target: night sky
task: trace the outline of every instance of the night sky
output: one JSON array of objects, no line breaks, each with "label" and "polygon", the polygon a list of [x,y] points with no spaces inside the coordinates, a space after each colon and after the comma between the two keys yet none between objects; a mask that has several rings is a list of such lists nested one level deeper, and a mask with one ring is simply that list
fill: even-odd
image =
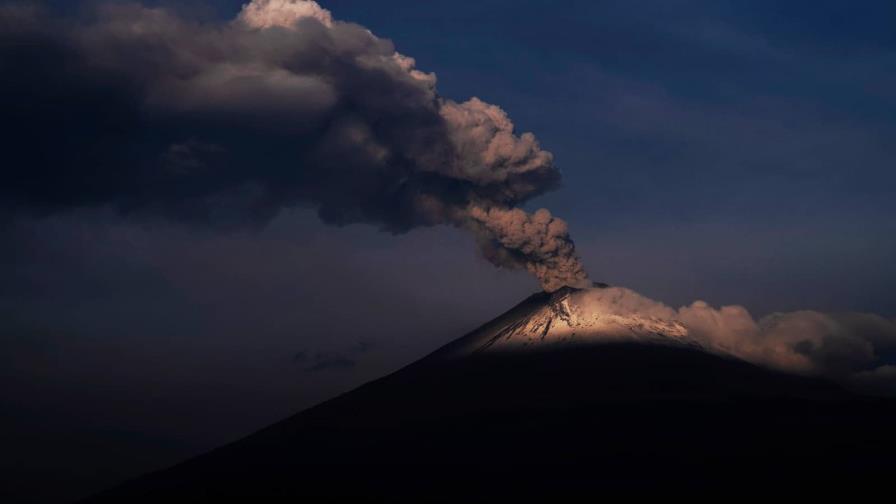
[{"label": "night sky", "polygon": [[[740,304],[756,315],[803,309],[869,312],[896,318],[896,168],[896,4],[890,1],[574,1],[488,0],[470,1],[330,0],[322,3],[336,19],[360,23],[438,76],[439,94],[460,101],[475,96],[506,109],[519,131],[531,131],[552,154],[564,178],[557,189],[526,203],[528,210],[546,207],[566,222],[592,280],[625,286],[675,307],[700,298],[713,305]],[[266,224],[222,230],[169,219],[131,218],[101,206],[0,216],[0,422],[5,435],[0,471],[13,478],[9,494],[77,496],[224,443],[401,366],[485,322],[540,288],[526,273],[497,269],[479,256],[473,237],[451,226],[422,227],[395,235],[365,224],[326,226],[309,206],[286,209]],[[203,3],[163,2],[186,17],[212,22],[233,19],[243,0],[210,0]],[[78,16],[79,6],[59,1],[65,15]]]}]

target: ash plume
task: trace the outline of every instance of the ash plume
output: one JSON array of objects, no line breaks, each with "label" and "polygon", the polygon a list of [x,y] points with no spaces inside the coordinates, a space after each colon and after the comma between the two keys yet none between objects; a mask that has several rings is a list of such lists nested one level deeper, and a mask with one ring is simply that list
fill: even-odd
[{"label": "ash plume", "polygon": [[459,103],[438,95],[435,75],[417,69],[414,59],[396,52],[394,45],[359,25],[335,20],[330,12],[311,0],[253,0],[230,22],[200,24],[167,10],[130,3],[103,3],[84,18],[61,18],[31,3],[0,4],[0,106],[4,112],[5,166],[0,183],[0,214],[43,214],[85,207],[110,207],[126,215],[153,216],[218,227],[262,226],[287,207],[311,206],[327,224],[367,223],[397,234],[420,226],[451,225],[473,232],[486,257],[497,266],[525,269],[535,275],[546,290],[588,284],[565,223],[544,210],[529,215],[516,207],[558,185],[560,175],[549,152],[542,149],[532,133],[518,134],[504,110],[475,98]]},{"label": "ash plume", "polygon": [[495,207],[487,209],[471,206],[468,213],[472,229],[482,240],[481,246],[486,258],[497,266],[525,269],[538,278],[546,291],[551,292],[566,286],[582,288],[590,286],[587,274],[575,254],[575,249],[565,222],[552,216],[548,210],[542,208],[531,215],[519,209],[510,209]]}]

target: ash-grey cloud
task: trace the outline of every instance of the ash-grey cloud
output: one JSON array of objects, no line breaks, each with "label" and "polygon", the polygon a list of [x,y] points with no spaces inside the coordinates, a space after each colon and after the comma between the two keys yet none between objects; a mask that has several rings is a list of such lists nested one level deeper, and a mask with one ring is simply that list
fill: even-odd
[{"label": "ash-grey cloud", "polygon": [[[548,290],[587,282],[568,234],[533,237],[531,242],[554,241],[538,255],[508,245],[500,225],[486,226],[471,216],[503,213],[556,186],[560,177],[550,153],[542,149],[532,134],[518,135],[504,110],[475,98],[460,104],[437,95],[435,75],[416,69],[414,60],[397,52],[393,44],[357,24],[334,21],[328,11],[308,0],[253,0],[232,22],[200,24],[166,10],[133,3],[100,5],[87,19],[65,19],[27,3],[0,6],[0,103],[7,118],[3,134],[9,145],[0,205],[8,214],[55,212],[81,207],[110,206],[127,215],[148,215],[213,226],[261,226],[287,207],[313,206],[325,222],[338,225],[361,222],[395,233],[421,226],[447,224],[470,230],[486,248],[500,248],[502,253],[487,255],[496,265],[530,270]],[[545,249],[566,256],[551,261],[568,266],[557,270],[543,262]],[[547,228],[531,226],[526,229],[537,233]]]}]

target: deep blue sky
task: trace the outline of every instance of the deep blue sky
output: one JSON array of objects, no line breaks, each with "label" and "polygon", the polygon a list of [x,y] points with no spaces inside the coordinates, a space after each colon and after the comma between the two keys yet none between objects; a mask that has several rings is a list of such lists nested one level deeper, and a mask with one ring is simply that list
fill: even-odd
[{"label": "deep blue sky", "polygon": [[[896,315],[894,296],[887,295],[896,277],[896,223],[896,172],[893,161],[896,148],[896,5],[891,2],[777,1],[725,2],[716,1],[612,2],[590,1],[373,2],[343,0],[324,2],[337,18],[361,23],[417,59],[420,67],[438,73],[441,93],[457,100],[475,95],[508,109],[520,129],[533,131],[554,154],[565,175],[565,188],[536,202],[568,219],[594,277],[635,287],[675,304],[702,296],[716,303],[742,303],[760,313],[799,308],[872,310]],[[229,16],[242,2],[216,2],[218,15]]]},{"label": "deep blue sky", "polygon": [[[714,305],[742,303],[756,315],[800,309],[871,311],[896,318],[896,165],[896,3],[889,1],[633,1],[429,0],[334,0],[322,2],[337,18],[363,24],[438,75],[441,94],[460,101],[474,95],[507,109],[521,131],[533,131],[564,171],[564,187],[533,202],[568,220],[582,256],[594,279],[630,287],[676,307],[700,298]],[[276,219],[266,230],[223,234],[160,224],[133,224],[97,211],[10,224],[11,247],[0,252],[0,375],[2,406],[14,428],[28,429],[27,444],[5,470],[38,470],[71,476],[58,487],[85,491],[102,482],[90,476],[114,469],[112,476],[124,477],[217,445],[414,359],[500,313],[537,288],[525,274],[495,270],[476,255],[473,240],[456,230],[433,228],[394,237],[364,226],[325,227],[308,210],[299,210]],[[165,2],[200,18],[232,18],[242,0],[217,0],[203,5]],[[80,458],[85,449],[97,454],[94,468]]]}]

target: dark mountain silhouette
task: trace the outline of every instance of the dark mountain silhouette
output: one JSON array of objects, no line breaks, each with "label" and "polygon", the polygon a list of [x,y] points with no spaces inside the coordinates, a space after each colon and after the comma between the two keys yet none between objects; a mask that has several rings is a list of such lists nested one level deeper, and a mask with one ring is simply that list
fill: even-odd
[{"label": "dark mountain silhouette", "polygon": [[537,294],[481,328],[401,370],[296,415],[241,440],[161,472],[151,474],[92,498],[87,502],[222,502],[371,500],[388,502],[592,499],[614,494],[718,494],[731,497],[747,494],[779,495],[783,492],[829,496],[836,490],[858,495],[887,487],[896,465],[896,402],[853,394],[828,381],[781,373],[709,352],[687,339],[679,326],[636,316],[586,324],[570,320],[564,308],[569,289],[552,294]]}]

